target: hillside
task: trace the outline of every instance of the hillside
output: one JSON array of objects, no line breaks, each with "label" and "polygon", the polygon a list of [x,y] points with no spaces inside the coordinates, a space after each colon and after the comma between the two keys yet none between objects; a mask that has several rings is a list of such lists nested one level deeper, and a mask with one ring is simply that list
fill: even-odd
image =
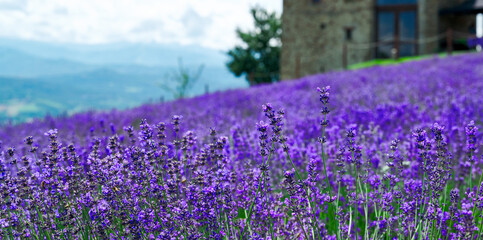
[{"label": "hillside", "polygon": [[[72,131],[81,132],[91,128],[98,129],[100,121],[114,124],[118,129],[139,121],[144,118],[151,122],[168,121],[172,115],[184,115],[183,129],[196,129],[206,132],[211,127],[215,127],[228,134],[230,127],[236,126],[253,128],[262,115],[260,105],[270,101],[274,106],[283,107],[287,113],[287,124],[304,123],[316,124],[320,116],[316,113],[319,108],[315,90],[317,86],[332,85],[334,109],[331,116],[347,124],[363,121],[367,124],[372,123],[384,129],[409,129],[418,123],[428,120],[445,122],[452,126],[466,122],[471,118],[478,121],[483,110],[477,106],[481,99],[468,99],[463,97],[479,91],[483,84],[481,67],[483,63],[483,57],[477,53],[443,59],[436,58],[415,62],[410,62],[395,66],[379,67],[343,72],[334,72],[306,77],[295,81],[288,81],[271,85],[259,86],[244,90],[231,90],[168,103],[150,104],[124,111],[96,112],[82,113],[66,118],[54,118],[16,126],[6,126],[2,132],[5,133],[19,128],[32,130],[41,133],[50,128],[64,129],[64,135]],[[476,108],[469,113],[448,114],[458,104],[474,104]],[[413,121],[405,121],[409,117],[413,117]],[[414,117],[420,118],[414,121]]]},{"label": "hillside", "polygon": [[[54,116],[65,114],[70,114],[90,110],[100,110],[121,109],[142,105],[144,103],[166,101],[173,99],[172,93],[164,91],[159,85],[163,84],[172,85],[166,77],[166,74],[175,70],[175,68],[165,67],[152,67],[132,66],[128,67],[118,66],[106,68],[98,67],[91,71],[50,76],[32,77],[0,77],[0,125],[10,121],[16,123],[43,117],[47,114]],[[200,79],[188,93],[191,97],[205,93],[206,86],[210,92],[243,87],[247,84],[243,79],[236,79],[222,67],[205,67]]]},{"label": "hillside", "polygon": [[[397,65],[327,73],[275,84],[209,94],[171,102],[147,104],[132,109],[103,112],[86,112],[58,118],[49,117],[29,123],[3,126],[0,131],[0,185],[9,202],[0,200],[0,216],[20,216],[1,219],[0,235],[34,234],[41,239],[64,235],[68,238],[165,239],[403,239],[470,239],[483,236],[483,165],[481,128],[483,124],[483,54],[468,54],[441,59],[435,58]],[[53,224],[51,228],[43,227],[46,220]]]},{"label": "hillside", "polygon": [[184,67],[193,71],[201,65],[206,66],[195,86],[187,92],[188,96],[194,96],[204,94],[207,90],[211,92],[222,90],[248,87],[244,79],[234,77],[224,65],[226,54],[217,50],[185,46],[179,46],[152,44],[115,43],[111,44],[93,45],[50,43],[13,39],[0,38],[0,98],[0,126],[6,122],[19,123],[46,116],[70,115],[74,113],[90,110],[124,109],[152,102],[167,101],[173,99],[173,94],[158,87],[162,84],[172,86],[171,79],[166,75],[178,70],[178,60],[182,59]]}]

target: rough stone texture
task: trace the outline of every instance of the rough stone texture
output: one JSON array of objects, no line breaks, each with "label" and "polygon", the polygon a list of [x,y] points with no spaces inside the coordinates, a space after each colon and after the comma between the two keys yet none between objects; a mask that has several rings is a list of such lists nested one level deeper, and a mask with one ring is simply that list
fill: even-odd
[{"label": "rough stone texture", "polygon": [[[444,31],[439,32],[439,8],[438,4],[439,0],[419,0],[418,3],[418,14],[417,18],[418,26],[417,25],[419,42],[418,47],[418,54],[428,54],[436,52],[439,50],[439,44],[440,40],[444,40]],[[440,35],[441,35],[441,39],[436,38],[434,37]]]},{"label": "rough stone texture", "polygon": [[[281,63],[281,79],[292,79],[319,72],[336,69],[341,69],[343,65],[343,46],[346,36],[346,28],[353,28],[352,33],[352,42],[370,42],[374,33],[371,27],[374,21],[373,6],[373,0],[322,0],[318,3],[314,3],[310,0],[284,0],[284,11],[282,17],[283,25]],[[349,51],[351,61],[361,61],[371,59],[371,51],[367,50]]]},{"label": "rough stone texture", "polygon": [[[347,49],[347,65],[369,60],[375,57],[375,49],[362,47],[353,43],[368,43],[376,41],[376,0],[283,0],[282,29],[281,74],[281,80],[298,78],[303,76],[331,70],[343,69],[343,49],[346,42],[351,43]],[[440,46],[446,39],[431,41],[424,41],[440,34],[444,34],[447,28],[451,27],[458,31],[468,32],[468,24],[475,20],[475,16],[439,16],[439,9],[459,5],[463,0],[419,0],[417,6],[417,36],[419,40],[418,49],[419,54],[433,53],[440,50]],[[346,40],[346,28],[352,28],[352,40]]]}]

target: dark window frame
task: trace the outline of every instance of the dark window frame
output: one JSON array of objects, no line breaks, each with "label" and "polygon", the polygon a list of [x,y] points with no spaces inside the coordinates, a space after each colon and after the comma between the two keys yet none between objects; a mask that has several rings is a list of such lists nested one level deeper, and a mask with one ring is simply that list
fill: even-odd
[{"label": "dark window frame", "polygon": [[353,39],[353,30],[356,28],[349,26],[345,27],[344,26],[345,34],[345,41],[352,41]]},{"label": "dark window frame", "polygon": [[375,0],[377,6],[387,6],[402,5],[416,5],[418,4],[418,0],[415,1],[417,2],[413,3],[388,3],[382,4],[378,3],[378,0]]},{"label": "dark window frame", "polygon": [[[418,32],[419,27],[418,20],[418,3],[414,4],[405,4],[383,5],[376,5],[375,10],[375,41],[378,42],[379,33],[378,30],[378,23],[379,19],[378,16],[380,12],[390,12],[394,13],[395,35],[394,48],[398,49],[398,54],[399,56],[400,44],[403,43],[410,43],[414,44],[415,50],[415,55],[418,55],[419,51],[417,41],[419,37]],[[406,12],[409,11],[415,11],[415,36],[414,41],[402,41],[398,39],[401,37],[397,36],[400,34],[399,25],[399,14],[402,12]],[[378,53],[378,46],[374,50],[374,55],[377,59]]]}]

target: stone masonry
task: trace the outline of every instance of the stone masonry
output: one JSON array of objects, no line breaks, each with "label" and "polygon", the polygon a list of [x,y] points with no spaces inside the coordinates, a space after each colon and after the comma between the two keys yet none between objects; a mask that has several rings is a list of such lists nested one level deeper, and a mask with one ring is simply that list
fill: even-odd
[{"label": "stone masonry", "polygon": [[[281,74],[281,80],[293,79],[312,74],[333,70],[342,69],[344,65],[343,55],[345,43],[368,43],[376,41],[376,0],[283,0],[282,29]],[[416,37],[421,40],[429,38],[445,32],[447,27],[451,27],[455,19],[451,19],[451,16],[439,16],[440,7],[447,7],[459,4],[462,0],[417,0],[417,16]],[[370,60],[375,58],[375,48],[361,48],[347,47],[347,64],[351,64]],[[418,44],[418,54],[426,54],[433,53],[439,49],[439,42],[423,43]],[[464,21],[473,17],[471,16],[456,17],[458,21]],[[354,46],[350,44],[346,46]]]}]

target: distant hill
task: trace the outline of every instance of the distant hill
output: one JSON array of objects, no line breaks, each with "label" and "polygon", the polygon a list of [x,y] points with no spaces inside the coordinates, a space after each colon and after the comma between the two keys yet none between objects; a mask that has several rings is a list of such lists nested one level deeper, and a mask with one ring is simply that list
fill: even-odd
[{"label": "distant hill", "polygon": [[183,60],[188,66],[193,65],[205,64],[207,66],[223,66],[228,59],[223,52],[198,46],[185,46],[174,44],[134,43],[118,43],[91,45],[85,44],[51,43],[5,38],[0,38],[0,48],[8,48],[17,50],[35,56],[47,59],[62,59],[86,64],[103,65],[132,65],[159,66],[177,66],[177,58],[183,58]]},{"label": "distant hill", "polygon": [[224,54],[215,50],[191,47],[145,44],[118,44],[92,45],[58,44],[6,39],[0,39],[0,123],[8,121],[20,122],[34,118],[42,117],[47,114],[56,115],[64,113],[68,114],[91,109],[110,109],[114,108],[123,109],[136,106],[151,101],[172,100],[172,95],[158,87],[162,84],[167,85],[173,85],[166,76],[169,72],[177,71],[178,65],[178,58],[181,57],[185,66],[193,70],[202,64],[206,66],[199,80],[188,94],[192,96],[203,94],[207,90],[211,92],[229,89],[247,87],[245,80],[234,77],[224,66]]},{"label": "distant hill", "polygon": [[[165,81],[161,72],[167,72],[173,69],[165,67],[159,70],[155,70],[145,73],[120,73],[114,70],[106,68],[100,68],[90,72],[33,78],[0,77],[0,122],[12,121],[20,122],[34,118],[44,117],[47,113],[51,115],[68,114],[89,110],[125,109],[149,102],[167,101],[172,99],[172,95],[160,89],[159,85]],[[207,67],[191,92],[191,96],[199,95],[204,93],[207,85],[210,92],[221,90],[244,87],[245,82],[235,79],[221,68],[217,67]]]},{"label": "distant hill", "polygon": [[0,76],[19,77],[33,77],[49,75],[55,75],[76,73],[88,71],[92,71],[97,66],[90,66],[82,63],[61,59],[47,59],[36,56],[14,49],[4,47],[0,47]]}]

